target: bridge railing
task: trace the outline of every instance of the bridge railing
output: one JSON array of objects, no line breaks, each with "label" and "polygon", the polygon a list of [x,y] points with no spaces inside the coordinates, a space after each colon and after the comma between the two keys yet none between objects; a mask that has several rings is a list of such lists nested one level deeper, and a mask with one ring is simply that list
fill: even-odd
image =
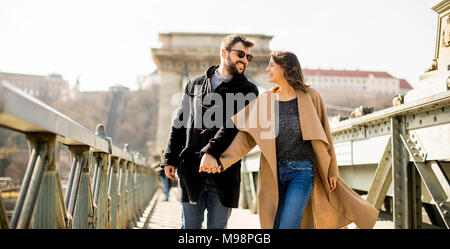
[{"label": "bridge railing", "polygon": [[347,179],[353,188],[368,191],[367,199],[379,209],[390,189],[393,200],[393,220],[396,228],[420,228],[422,224],[422,207],[423,203],[431,222],[449,229],[450,223],[450,187],[449,183],[450,163],[450,91],[444,92],[362,116],[358,118],[341,121],[333,125],[331,129],[341,176]]},{"label": "bridge railing", "polygon": [[[95,133],[89,130],[38,100],[22,92],[13,86],[0,82],[0,126],[23,133],[29,142],[30,156],[12,217],[9,222],[3,209],[0,196],[0,228],[132,228],[136,226],[138,219],[151,199],[157,188],[157,177],[154,171],[139,153],[131,152],[127,144],[123,150],[114,145],[111,138],[107,137],[103,125],[98,125]],[[70,151],[72,163],[66,192],[64,196],[60,179],[58,165],[60,145],[66,145]]]}]

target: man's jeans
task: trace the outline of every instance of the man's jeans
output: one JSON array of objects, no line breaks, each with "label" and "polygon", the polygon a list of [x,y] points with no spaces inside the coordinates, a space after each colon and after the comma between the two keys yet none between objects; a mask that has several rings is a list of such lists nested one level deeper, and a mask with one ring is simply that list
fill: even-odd
[{"label": "man's jeans", "polygon": [[224,207],[221,202],[218,195],[215,187],[208,185],[200,193],[199,199],[196,205],[191,204],[188,202],[182,202],[182,225],[181,229],[201,229],[202,224],[204,219],[204,212],[207,208],[207,229],[226,229],[228,220],[231,214],[232,208]]},{"label": "man's jeans", "polygon": [[314,169],[312,163],[309,161],[286,161],[278,163],[278,183],[279,199],[278,208],[274,224],[274,229],[300,229],[304,209],[310,198],[314,183]]}]

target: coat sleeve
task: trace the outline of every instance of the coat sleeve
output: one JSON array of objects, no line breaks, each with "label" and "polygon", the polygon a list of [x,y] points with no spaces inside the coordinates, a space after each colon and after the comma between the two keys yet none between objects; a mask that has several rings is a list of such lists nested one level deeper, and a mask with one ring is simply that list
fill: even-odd
[{"label": "coat sleeve", "polygon": [[316,103],[316,108],[318,112],[318,115],[322,124],[323,129],[325,132],[327,139],[329,143],[328,153],[330,157],[331,162],[330,163],[330,167],[328,173],[328,177],[332,176],[336,177],[336,180],[339,176],[339,173],[337,163],[333,141],[329,124],[326,106],[322,98],[318,93],[316,99],[317,105]]},{"label": "coat sleeve", "polygon": [[216,134],[214,138],[212,138],[209,142],[201,151],[202,155],[206,153],[210,154],[211,155],[216,158],[219,158],[220,156],[227,148],[231,143],[235,137],[239,130],[238,129],[234,127],[228,128],[222,127]]},{"label": "coat sleeve", "polygon": [[219,159],[223,166],[225,170],[235,163],[241,159],[251,150],[256,146],[256,142],[250,135],[250,134],[244,131],[239,131],[236,135],[228,148],[221,154]]},{"label": "coat sleeve", "polygon": [[190,113],[190,97],[188,94],[188,87],[191,83],[189,81],[184,91],[181,106],[177,109],[177,113],[172,123],[171,129],[169,135],[167,143],[163,156],[161,160],[161,167],[168,165],[178,167],[180,161],[180,157],[179,155],[184,147],[186,142],[186,135],[187,121],[189,117]]}]

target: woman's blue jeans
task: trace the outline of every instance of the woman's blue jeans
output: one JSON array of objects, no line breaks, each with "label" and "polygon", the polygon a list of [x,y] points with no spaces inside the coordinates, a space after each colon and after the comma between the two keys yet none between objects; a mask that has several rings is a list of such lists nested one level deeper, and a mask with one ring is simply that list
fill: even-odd
[{"label": "woman's blue jeans", "polygon": [[300,229],[303,216],[304,209],[310,198],[314,183],[314,169],[313,164],[309,161],[286,161],[277,163],[278,173],[278,182],[279,202],[274,224],[274,229]]}]

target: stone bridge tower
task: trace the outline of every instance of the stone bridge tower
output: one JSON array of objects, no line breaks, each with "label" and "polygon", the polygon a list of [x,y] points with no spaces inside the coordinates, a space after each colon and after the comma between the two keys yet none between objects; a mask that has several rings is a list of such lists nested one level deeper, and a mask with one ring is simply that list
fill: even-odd
[{"label": "stone bridge tower", "polygon": [[450,0],[430,0],[431,8],[434,11],[438,14],[437,32],[434,58],[431,67],[425,70],[423,74],[419,76],[419,82],[415,85],[414,89],[408,92],[405,96],[404,102],[408,102],[412,101],[436,94],[449,91],[450,89]]},{"label": "stone bridge tower", "polygon": [[[160,86],[158,124],[156,140],[156,152],[165,148],[172,121],[172,114],[177,108],[185,85],[190,78],[205,72],[209,66],[220,64],[220,45],[224,37],[230,34],[218,33],[185,33],[171,32],[169,33],[159,33],[159,39],[162,44],[162,48],[152,48],[152,57],[158,68],[158,72],[160,79]],[[270,54],[269,43],[273,36],[259,34],[242,34],[255,42],[255,46],[251,49],[251,53],[255,57],[248,66],[245,73],[249,80],[256,84],[261,90],[270,88],[270,84],[267,80],[266,74],[264,70],[268,63]]]}]

